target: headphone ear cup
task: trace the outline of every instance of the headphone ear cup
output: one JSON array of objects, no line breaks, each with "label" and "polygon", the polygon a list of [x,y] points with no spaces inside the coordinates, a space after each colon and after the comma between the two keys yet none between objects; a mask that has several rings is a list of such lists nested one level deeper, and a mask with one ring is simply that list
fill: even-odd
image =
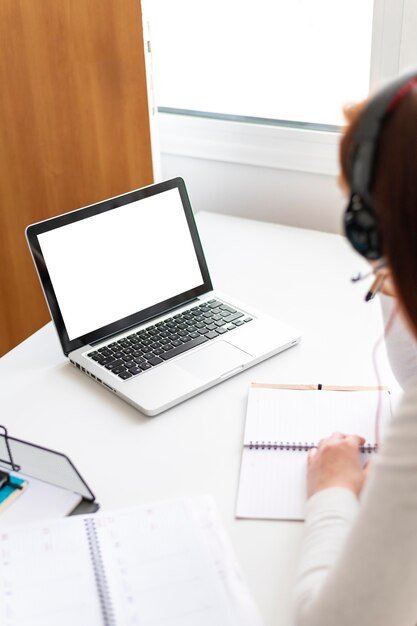
[{"label": "headphone ear cup", "polygon": [[346,237],[357,252],[369,260],[376,260],[382,257],[382,250],[373,209],[367,205],[363,198],[357,194],[353,194],[350,199],[349,203],[344,216],[344,225]]}]

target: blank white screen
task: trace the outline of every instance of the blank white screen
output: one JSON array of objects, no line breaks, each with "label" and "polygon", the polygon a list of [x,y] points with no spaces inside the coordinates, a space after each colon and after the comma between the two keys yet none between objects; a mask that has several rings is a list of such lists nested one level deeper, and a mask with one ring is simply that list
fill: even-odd
[{"label": "blank white screen", "polygon": [[84,335],[118,320],[203,284],[203,280],[189,230],[178,189],[172,189],[83,220],[40,234],[38,238],[70,340]]}]

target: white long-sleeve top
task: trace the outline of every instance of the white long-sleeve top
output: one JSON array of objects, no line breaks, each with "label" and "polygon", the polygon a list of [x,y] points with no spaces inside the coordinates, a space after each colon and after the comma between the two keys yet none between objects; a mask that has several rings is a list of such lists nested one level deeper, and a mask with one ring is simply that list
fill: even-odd
[{"label": "white long-sleeve top", "polygon": [[[295,596],[297,626],[417,626],[417,345],[398,314],[386,341],[388,354],[394,374],[404,390],[403,397],[385,437],[383,448],[373,463],[360,502],[351,490],[343,488],[328,488],[317,493],[307,501],[305,529]],[[383,314],[386,321],[393,307],[393,299],[381,295]]]}]

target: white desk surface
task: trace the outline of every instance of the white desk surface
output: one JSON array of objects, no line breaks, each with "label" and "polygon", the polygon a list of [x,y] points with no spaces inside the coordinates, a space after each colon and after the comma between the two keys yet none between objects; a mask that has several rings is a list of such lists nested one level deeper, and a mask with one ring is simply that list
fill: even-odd
[{"label": "white desk surface", "polygon": [[[151,500],[182,495],[208,493],[213,495],[251,590],[262,612],[266,626],[292,626],[291,594],[302,530],[302,523],[234,520],[234,516],[248,386],[253,382],[348,384],[376,384],[371,355],[373,345],[383,330],[378,300],[365,304],[362,299],[371,280],[352,285],[350,275],[368,268],[340,236],[201,212],[197,220],[214,287],[300,328],[303,336],[301,344],[254,367],[155,418],[147,418],[71,366],[62,353],[53,326],[48,324],[0,360],[0,422],[8,428],[9,434],[68,454],[94,492],[103,509],[115,508]],[[382,347],[379,358],[382,381],[398,392]]]}]

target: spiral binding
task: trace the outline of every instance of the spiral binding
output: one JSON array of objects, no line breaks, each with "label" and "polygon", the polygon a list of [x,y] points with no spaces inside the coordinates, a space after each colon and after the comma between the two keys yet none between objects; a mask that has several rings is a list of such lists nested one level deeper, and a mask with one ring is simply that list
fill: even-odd
[{"label": "spiral binding", "polygon": [[104,626],[116,626],[116,622],[106,574],[96,527],[94,518],[84,519],[84,523],[91,557],[95,580],[98,592],[99,600],[103,618]]},{"label": "spiral binding", "polygon": [[[303,451],[308,451],[313,448],[317,448],[317,444],[310,442],[306,442],[262,441],[249,441],[244,447],[257,450],[259,449],[274,450]],[[377,445],[366,444],[366,445],[360,447],[360,451],[366,453],[377,452]]]}]

